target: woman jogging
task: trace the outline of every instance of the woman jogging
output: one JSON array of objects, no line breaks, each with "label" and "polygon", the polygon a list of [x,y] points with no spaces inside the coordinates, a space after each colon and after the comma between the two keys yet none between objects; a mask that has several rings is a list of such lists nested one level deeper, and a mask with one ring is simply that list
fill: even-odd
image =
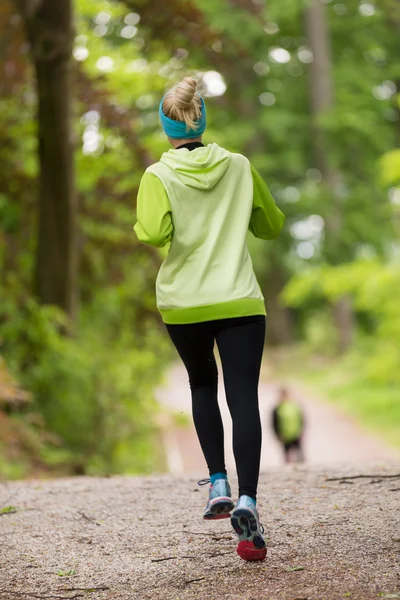
[{"label": "woman jogging", "polygon": [[[187,77],[161,99],[159,110],[161,124],[173,148],[162,155],[160,161],[148,168],[141,181],[137,201],[137,220],[135,231],[140,241],[158,247],[170,244],[168,254],[161,267],[156,282],[157,305],[170,336],[188,372],[191,391],[194,424],[210,474],[209,498],[203,519],[216,519],[231,516],[231,522],[239,540],[237,551],[243,560],[263,560],[267,554],[256,505],[261,446],[261,427],[258,402],[258,386],[265,334],[265,309],[263,296],[254,274],[246,240],[248,228],[257,238],[275,239],[282,228],[284,217],[276,205],[264,181],[245,157],[228,151],[215,144],[203,145],[202,136],[206,128],[206,111],[203,98],[196,92],[196,81]],[[216,341],[221,359],[227,402],[233,422],[233,446],[239,485],[239,501],[234,505],[225,467],[223,426],[217,398],[217,368],[213,349]]]}]

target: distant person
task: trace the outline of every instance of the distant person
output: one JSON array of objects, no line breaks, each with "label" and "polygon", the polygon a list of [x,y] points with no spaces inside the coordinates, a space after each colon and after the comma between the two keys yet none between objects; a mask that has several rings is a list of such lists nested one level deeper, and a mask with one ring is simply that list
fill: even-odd
[{"label": "distant person", "polygon": [[[170,336],[188,372],[191,391],[194,425],[209,469],[210,479],[200,483],[210,483],[209,496],[203,519],[229,518],[239,540],[237,551],[243,560],[263,560],[267,554],[256,506],[256,499],[260,465],[261,433],[258,398],[258,384],[265,337],[265,312],[264,299],[254,273],[246,239],[248,228],[257,238],[276,239],[282,227],[285,218],[277,207],[267,186],[256,170],[243,155],[230,152],[214,143],[204,146],[202,136],[206,128],[206,110],[204,100],[196,91],[196,80],[186,77],[163,97],[158,108],[161,124],[173,148],[163,154],[158,162],[147,168],[141,180],[137,201],[137,220],[135,231],[140,241],[160,248],[170,243],[167,255],[160,269],[156,282],[157,305]],[[223,425],[217,398],[217,368],[213,349],[216,341],[222,362],[227,401],[233,422],[233,444],[239,483],[239,498],[235,508],[225,466]]]},{"label": "distant person", "polygon": [[286,463],[295,462],[304,462],[304,457],[303,447],[302,443],[304,428],[304,416],[301,408],[299,404],[291,398],[286,388],[280,388],[278,402],[273,411],[272,418],[272,424],[276,435],[282,445]]}]

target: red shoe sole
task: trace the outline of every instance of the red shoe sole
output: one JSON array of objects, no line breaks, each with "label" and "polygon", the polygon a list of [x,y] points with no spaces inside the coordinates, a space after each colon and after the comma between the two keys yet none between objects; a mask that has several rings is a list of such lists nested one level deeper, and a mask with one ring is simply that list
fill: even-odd
[{"label": "red shoe sole", "polygon": [[267,547],[261,548],[257,548],[252,542],[246,541],[240,541],[237,547],[237,553],[242,560],[249,561],[261,561],[265,560],[267,553]]}]

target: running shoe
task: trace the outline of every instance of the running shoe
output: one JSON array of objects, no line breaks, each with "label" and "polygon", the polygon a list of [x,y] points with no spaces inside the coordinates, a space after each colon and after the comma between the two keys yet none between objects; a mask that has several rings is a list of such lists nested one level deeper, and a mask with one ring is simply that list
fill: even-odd
[{"label": "running shoe", "polygon": [[263,537],[264,529],[259,520],[259,516],[253,499],[246,495],[241,495],[231,517],[231,524],[237,535],[239,542],[237,548],[237,553],[243,560],[250,561],[261,561],[265,559],[267,552],[266,544]]},{"label": "running shoe", "polygon": [[[210,520],[216,520],[230,517],[230,513],[234,507],[231,495],[231,489],[227,479],[217,479],[213,485],[210,485],[209,494],[209,498],[203,515],[203,519]],[[205,479],[198,482],[198,485],[205,485],[210,483],[210,479]]]}]

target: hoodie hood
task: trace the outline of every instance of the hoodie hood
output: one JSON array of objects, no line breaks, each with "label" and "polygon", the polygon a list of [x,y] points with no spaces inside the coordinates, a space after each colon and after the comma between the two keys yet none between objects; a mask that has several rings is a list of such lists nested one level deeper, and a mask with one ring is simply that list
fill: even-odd
[{"label": "hoodie hood", "polygon": [[172,149],[162,155],[159,161],[175,172],[178,177],[185,185],[202,190],[210,190],[217,184],[226,171],[231,161],[231,153],[214,143],[207,146],[197,148],[191,151],[186,148],[176,149]]}]

